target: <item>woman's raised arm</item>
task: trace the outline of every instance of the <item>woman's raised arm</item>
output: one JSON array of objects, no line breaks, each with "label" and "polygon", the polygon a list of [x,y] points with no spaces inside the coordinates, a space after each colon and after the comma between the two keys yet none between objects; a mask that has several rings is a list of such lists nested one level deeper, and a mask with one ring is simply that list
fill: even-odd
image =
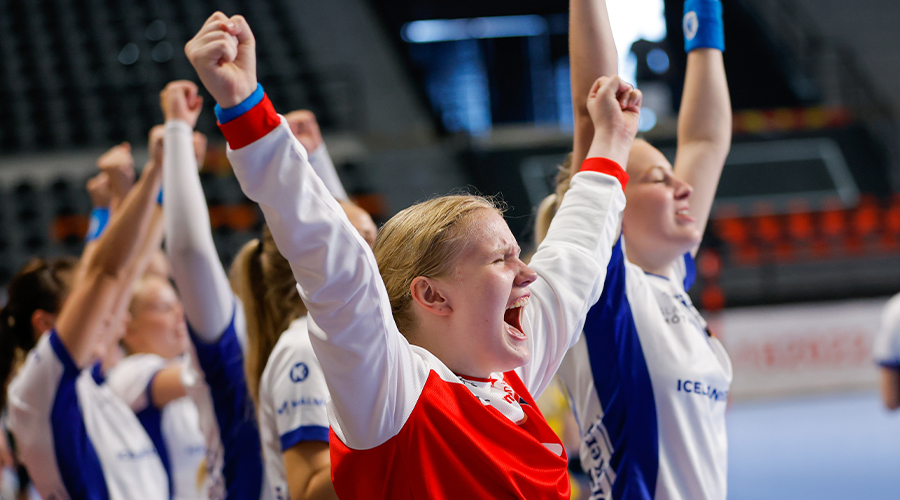
[{"label": "woman's raised arm", "polygon": [[[697,220],[697,227],[704,231],[708,220],[721,173],[731,145],[732,121],[731,106],[723,59],[724,43],[722,19],[722,5],[720,0],[688,0],[685,4],[685,47],[688,52],[683,95],[678,120],[677,147],[673,174],[693,187],[688,213]],[[698,246],[691,253],[696,254]]]},{"label": "woman's raised arm", "polygon": [[227,17],[217,11],[186,46],[186,52],[202,81],[218,103],[217,117],[229,145],[228,155],[244,193],[261,207],[278,248],[290,264],[304,302],[309,310],[311,341],[325,374],[338,422],[333,429],[349,447],[369,449],[395,434],[413,408],[404,403],[419,396],[407,386],[423,383],[428,371],[415,356],[394,323],[390,303],[372,252],[307,161],[306,151],[293,135],[286,122],[276,112],[255,79],[255,43],[252,32],[242,16]]}]

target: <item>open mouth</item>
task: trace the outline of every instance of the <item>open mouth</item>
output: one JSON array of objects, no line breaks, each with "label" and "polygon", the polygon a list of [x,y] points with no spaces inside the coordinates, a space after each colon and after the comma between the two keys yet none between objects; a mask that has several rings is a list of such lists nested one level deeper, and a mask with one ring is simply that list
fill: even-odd
[{"label": "open mouth", "polygon": [[504,322],[506,323],[508,332],[511,336],[520,340],[524,340],[527,338],[522,329],[521,322],[521,316],[524,306],[529,302],[529,296],[527,295],[516,300],[511,306],[507,308],[504,314]]},{"label": "open mouth", "polygon": [[689,214],[689,209],[687,208],[683,208],[678,210],[675,212],[676,217],[678,217],[684,220],[686,220],[690,222],[694,222],[695,219],[691,216]]}]

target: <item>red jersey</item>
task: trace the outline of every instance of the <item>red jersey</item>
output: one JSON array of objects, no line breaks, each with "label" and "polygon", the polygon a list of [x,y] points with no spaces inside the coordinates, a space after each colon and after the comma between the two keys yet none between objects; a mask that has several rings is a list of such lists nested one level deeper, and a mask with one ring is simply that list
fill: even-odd
[{"label": "red jersey", "polygon": [[588,171],[576,174],[544,241],[529,264],[540,278],[529,286],[531,299],[521,312],[521,325],[533,357],[524,367],[483,380],[462,379],[427,350],[410,344],[395,325],[390,302],[373,254],[309,164],[306,152],[266,99],[236,119],[221,125],[229,144],[228,157],[245,194],[260,205],[280,252],[289,262],[308,310],[310,341],[322,367],[332,400],[328,402],[333,482],[341,498],[568,499],[569,493],[566,452],[533,403],[553,378],[567,350],[577,341],[588,309],[599,299],[625,201],[620,180],[626,178],[620,167],[607,160],[584,163]]}]

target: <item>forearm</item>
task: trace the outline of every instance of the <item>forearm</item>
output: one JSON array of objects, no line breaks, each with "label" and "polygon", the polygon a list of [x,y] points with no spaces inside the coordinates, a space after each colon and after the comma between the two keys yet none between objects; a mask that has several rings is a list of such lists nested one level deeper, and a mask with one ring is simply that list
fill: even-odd
[{"label": "forearm", "polygon": [[136,280],[142,277],[148,268],[153,253],[159,249],[162,241],[163,227],[163,214],[160,208],[155,207],[149,229],[142,239],[138,257],[118,282],[119,292],[112,310],[112,327],[117,327],[125,316],[133,296],[133,286]]},{"label": "forearm", "polygon": [[577,172],[586,156],[595,132],[587,108],[587,97],[593,83],[598,78],[617,74],[617,53],[611,29],[605,0],[571,0],[570,5],[570,14],[569,37],[571,84],[574,116],[574,135],[572,173]]},{"label": "forearm", "polygon": [[702,143],[708,148],[715,149],[724,158],[730,146],[732,127],[732,118],[730,98],[725,71],[722,51],[710,48],[700,48],[689,52],[682,101],[678,119],[678,148],[690,144]]},{"label": "forearm", "polygon": [[107,229],[99,239],[95,251],[84,264],[90,269],[96,268],[105,273],[116,276],[125,273],[138,256],[143,237],[148,231],[154,212],[157,194],[160,186],[161,168],[149,163],[138,182],[129,192],[120,206],[113,215]]},{"label": "forearm", "polygon": [[165,228],[167,240],[166,249],[172,268],[176,284],[181,294],[187,320],[196,333],[208,340],[213,340],[224,331],[230,320],[233,312],[234,302],[227,275],[219,259],[212,236],[208,209],[198,173],[192,137],[192,130],[188,124],[179,120],[169,120],[165,126],[163,168]]},{"label": "forearm", "polygon": [[330,463],[329,466],[318,470],[310,479],[305,496],[301,497],[292,495],[292,500],[336,500],[337,496],[331,479],[330,470]]},{"label": "forearm", "polygon": [[888,367],[882,366],[880,369],[880,385],[883,401],[886,407],[890,410],[895,410],[900,407],[900,370],[896,367]]}]

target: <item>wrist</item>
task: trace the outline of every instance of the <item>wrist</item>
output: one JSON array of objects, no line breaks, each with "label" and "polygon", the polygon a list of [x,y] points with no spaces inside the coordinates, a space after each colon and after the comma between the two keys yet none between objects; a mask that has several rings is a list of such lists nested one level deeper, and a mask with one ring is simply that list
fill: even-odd
[{"label": "wrist", "polygon": [[701,48],[709,48],[724,51],[725,47],[724,38],[724,28],[722,14],[722,4],[720,0],[686,0],[684,4],[684,13],[682,25],[686,52]]},{"label": "wrist", "polygon": [[217,103],[214,109],[217,120],[220,124],[225,124],[244,114],[261,102],[265,94],[262,85],[258,83],[253,91],[242,98],[238,96],[224,102],[217,99]]},{"label": "wrist", "polygon": [[618,137],[619,134],[597,130],[595,134],[588,152],[587,158],[607,158],[619,164],[625,169],[633,140],[634,139],[627,137]]}]

